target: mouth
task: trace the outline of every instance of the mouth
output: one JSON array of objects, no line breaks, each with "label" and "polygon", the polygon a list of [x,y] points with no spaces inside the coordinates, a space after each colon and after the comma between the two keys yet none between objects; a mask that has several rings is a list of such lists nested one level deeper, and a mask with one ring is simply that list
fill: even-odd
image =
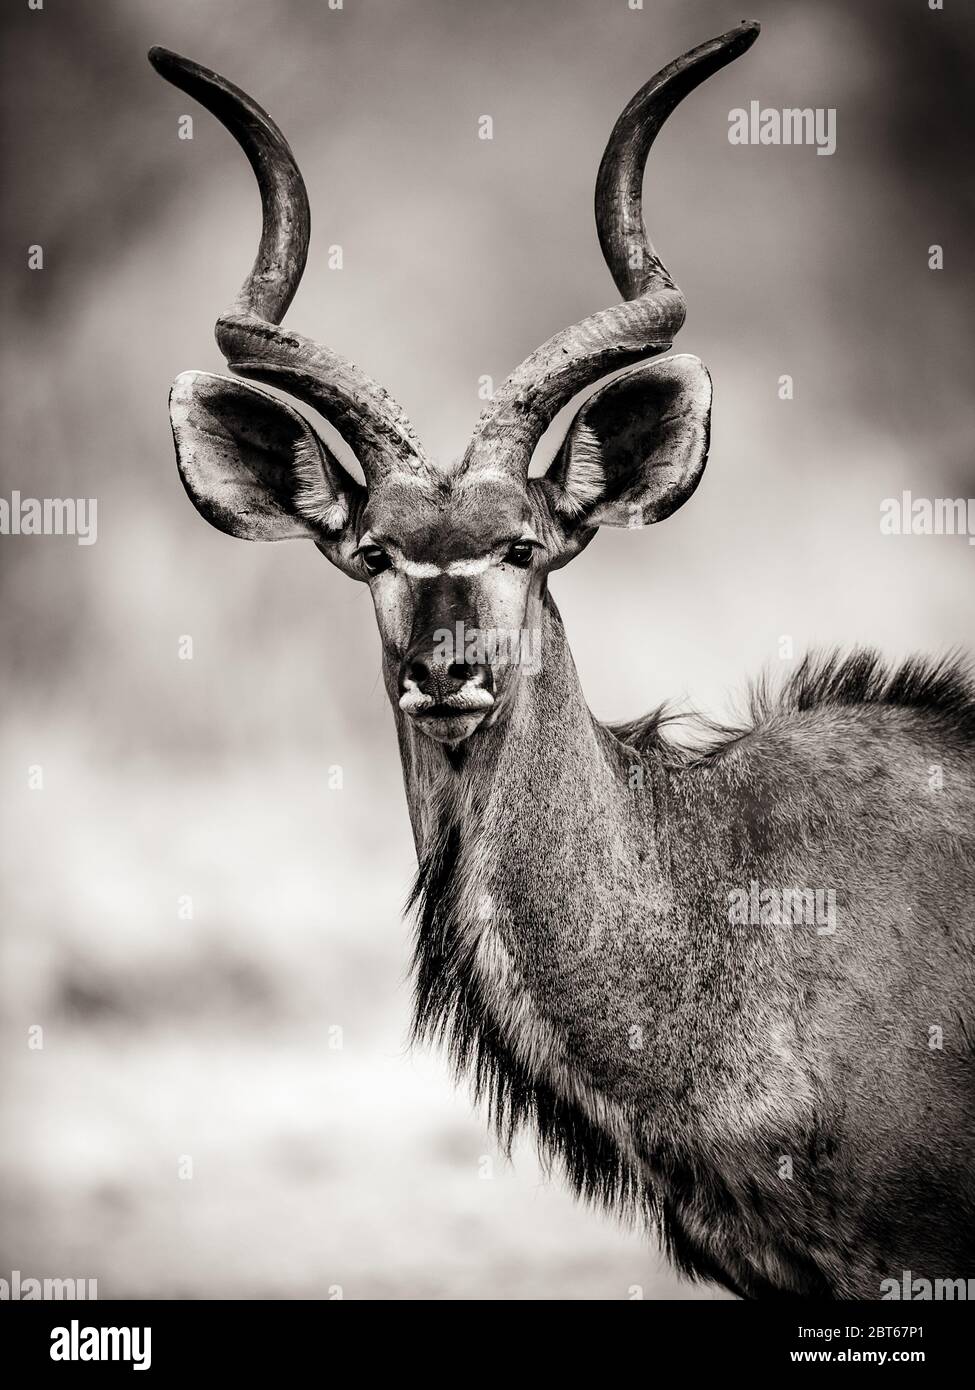
[{"label": "mouth", "polygon": [[450,710],[441,714],[427,713],[412,715],[414,722],[421,731],[438,742],[447,743],[456,743],[468,738],[480,725],[484,720],[488,711],[482,708],[471,711]]},{"label": "mouth", "polygon": [[421,732],[439,742],[446,743],[460,742],[470,736],[492,712],[495,698],[487,691],[479,688],[468,692],[458,692],[457,696],[438,701],[415,690],[408,691],[399,701],[400,707],[410,717]]}]

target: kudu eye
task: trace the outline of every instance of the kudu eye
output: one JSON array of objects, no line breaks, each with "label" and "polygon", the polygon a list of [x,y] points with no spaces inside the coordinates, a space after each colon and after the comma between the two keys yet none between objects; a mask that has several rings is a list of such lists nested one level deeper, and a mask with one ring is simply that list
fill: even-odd
[{"label": "kudu eye", "polygon": [[516,541],[510,545],[505,557],[505,562],[521,568],[527,568],[531,562],[534,547],[532,543],[527,541]]},{"label": "kudu eye", "polygon": [[371,575],[376,575],[389,568],[391,564],[391,560],[388,554],[378,545],[368,545],[359,552],[367,572]]}]

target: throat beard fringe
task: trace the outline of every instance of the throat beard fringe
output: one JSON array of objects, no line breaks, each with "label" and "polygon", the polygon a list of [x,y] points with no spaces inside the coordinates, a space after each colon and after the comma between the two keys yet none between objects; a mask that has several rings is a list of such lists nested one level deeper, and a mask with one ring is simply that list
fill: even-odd
[{"label": "throat beard fringe", "polygon": [[457,1079],[469,1078],[476,1102],[486,1101],[489,1119],[506,1156],[520,1128],[533,1128],[545,1171],[559,1163],[577,1194],[589,1201],[612,1209],[621,1216],[653,1223],[655,1213],[653,1193],[610,1136],[596,1126],[576,1104],[562,1098],[545,1082],[533,1077],[508,1045],[487,1010],[475,963],[476,938],[460,922],[459,904],[462,894],[462,831],[456,819],[443,819],[429,851],[423,855],[406,909],[417,912],[413,970],[416,991],[412,1040],[443,1044]]}]

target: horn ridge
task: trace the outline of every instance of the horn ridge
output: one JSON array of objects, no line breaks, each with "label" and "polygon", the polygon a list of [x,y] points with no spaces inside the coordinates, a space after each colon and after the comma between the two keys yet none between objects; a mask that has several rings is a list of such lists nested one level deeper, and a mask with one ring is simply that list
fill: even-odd
[{"label": "horn ridge", "polygon": [[228,129],[244,152],[256,176],[262,202],[262,232],[256,259],[232,307],[216,320],[217,344],[233,372],[285,389],[297,399],[313,406],[335,427],[355,453],[371,487],[398,465],[421,470],[431,466],[404,412],[391,395],[354,364],[312,340],[279,326],[299,284],[307,257],[310,234],[310,212],[305,185],[290,147],[274,121],[251,97],[219,74],[169,50],[155,47],[148,54],[152,67],[171,83],[195,98]]}]

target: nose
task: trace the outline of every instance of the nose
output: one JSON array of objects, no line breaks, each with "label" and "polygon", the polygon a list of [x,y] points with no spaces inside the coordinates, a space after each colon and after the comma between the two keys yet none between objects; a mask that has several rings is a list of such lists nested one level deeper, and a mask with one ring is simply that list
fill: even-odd
[{"label": "nose", "polygon": [[402,664],[400,676],[400,686],[402,694],[412,686],[438,703],[442,703],[471,684],[493,694],[493,678],[491,667],[486,664],[474,664],[463,661],[446,662],[432,654],[426,642],[417,645],[408,652]]}]

